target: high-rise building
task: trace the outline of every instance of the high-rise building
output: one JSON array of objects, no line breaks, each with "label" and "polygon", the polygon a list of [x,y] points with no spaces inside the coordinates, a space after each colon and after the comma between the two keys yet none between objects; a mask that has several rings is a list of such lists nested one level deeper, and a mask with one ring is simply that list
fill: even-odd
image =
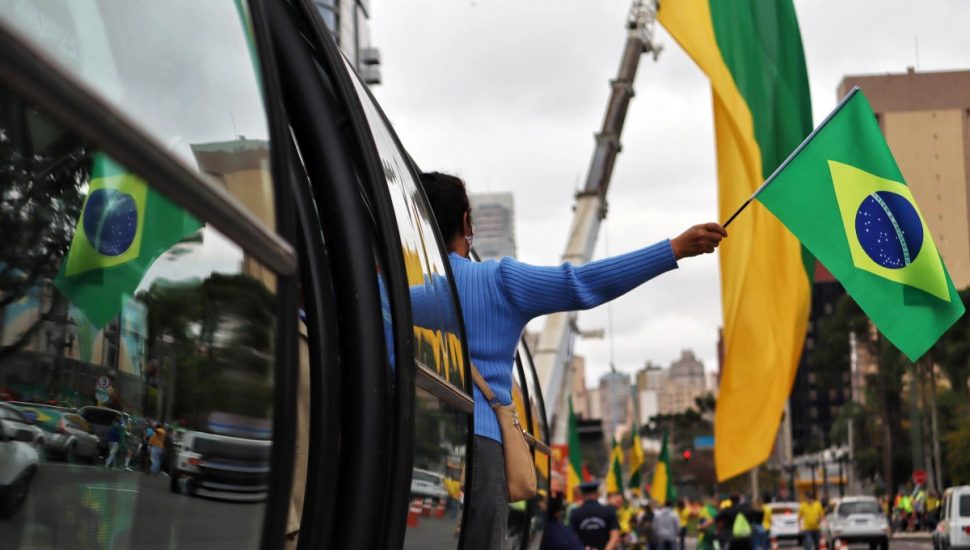
[{"label": "high-rise building", "polygon": [[590,413],[590,404],[589,393],[586,387],[585,380],[585,358],[581,356],[574,356],[571,361],[570,367],[572,370],[572,389],[573,409],[577,418],[582,418],[586,419],[593,418]]},{"label": "high-rise building", "polygon": [[824,374],[817,371],[813,363],[813,356],[820,323],[834,312],[837,301],[846,293],[840,284],[821,264],[816,263],[812,293],[811,311],[804,348],[792,392],[789,399],[791,419],[792,451],[796,456],[826,448],[832,444],[829,435],[839,411],[851,397],[851,375],[848,367],[842,372],[832,372],[828,368]]},{"label": "high-rise building", "polygon": [[670,369],[668,376],[669,379],[681,385],[696,389],[705,390],[707,384],[703,364],[694,354],[691,350],[682,350],[681,357],[672,363]]},{"label": "high-rise building", "polygon": [[610,372],[600,377],[599,392],[600,409],[604,435],[608,438],[616,434],[618,428],[628,427],[627,423],[631,416],[631,402],[632,396],[630,375],[624,373],[616,372]]},{"label": "high-rise building", "polygon": [[906,73],[869,76],[845,76],[838,90],[840,98],[857,84],[870,102],[886,139],[943,257],[955,286],[960,289],[970,286],[970,131],[970,71],[919,72],[909,69]]},{"label": "high-rise building", "polygon": [[483,260],[490,259],[500,259],[506,256],[516,257],[514,214],[514,195],[508,191],[500,193],[481,193],[471,194],[469,198],[472,206],[472,217],[474,229],[474,249]]},{"label": "high-rise building", "polygon": [[334,35],[339,46],[367,85],[381,84],[380,51],[371,45],[369,23],[371,9],[369,0],[313,0],[325,23]]}]

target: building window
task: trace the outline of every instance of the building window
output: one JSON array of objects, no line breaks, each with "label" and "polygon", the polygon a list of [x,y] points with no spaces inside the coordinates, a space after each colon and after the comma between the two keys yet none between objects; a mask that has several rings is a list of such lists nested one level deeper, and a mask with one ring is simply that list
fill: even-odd
[{"label": "building window", "polygon": [[811,407],[810,412],[810,417],[813,419],[818,419],[818,408],[816,407]]}]

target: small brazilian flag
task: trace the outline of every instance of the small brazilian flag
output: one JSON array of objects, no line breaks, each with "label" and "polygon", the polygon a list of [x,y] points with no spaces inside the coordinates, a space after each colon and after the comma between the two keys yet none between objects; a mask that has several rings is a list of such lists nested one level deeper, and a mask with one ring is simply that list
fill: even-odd
[{"label": "small brazilian flag", "polygon": [[875,115],[863,94],[856,87],[826,120],[812,133],[762,186],[756,196],[810,251],[835,276],[883,334],[913,362],[920,358],[964,312],[964,307],[951,281],[926,223],[880,131]]},{"label": "small brazilian flag", "polygon": [[131,296],[154,261],[172,246],[203,226],[198,220],[151,188],[140,178],[132,174],[103,154],[98,153],[94,155],[89,188],[69,251],[54,282],[55,286],[78,307],[96,328],[101,328],[118,315],[127,299]]},{"label": "small brazilian flag", "polygon": [[622,494],[624,489],[622,468],[623,458],[622,449],[614,436],[612,443],[610,458],[610,463],[606,479],[606,488],[607,494]]},{"label": "small brazilian flag", "polygon": [[568,402],[569,409],[567,434],[568,438],[567,483],[567,502],[573,502],[579,495],[579,486],[583,479],[582,472],[583,468],[582,461],[582,452],[578,429],[578,422],[573,407],[572,395],[569,395]]},{"label": "small brazilian flag", "polygon": [[668,441],[669,431],[665,430],[663,436],[661,450],[655,467],[651,484],[650,494],[651,498],[662,505],[673,502],[677,497],[677,493],[672,482],[672,473]]}]

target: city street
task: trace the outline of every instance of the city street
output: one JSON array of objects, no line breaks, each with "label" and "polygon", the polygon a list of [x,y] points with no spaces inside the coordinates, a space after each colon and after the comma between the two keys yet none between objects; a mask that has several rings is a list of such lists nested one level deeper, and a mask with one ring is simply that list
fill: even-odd
[{"label": "city street", "polygon": [[264,510],[263,504],[243,504],[186,496],[170,492],[168,476],[150,477],[139,472],[107,471],[97,466],[73,465],[57,462],[41,463],[24,507],[12,519],[0,520],[0,540],[5,548],[195,548],[254,548],[258,545]]}]

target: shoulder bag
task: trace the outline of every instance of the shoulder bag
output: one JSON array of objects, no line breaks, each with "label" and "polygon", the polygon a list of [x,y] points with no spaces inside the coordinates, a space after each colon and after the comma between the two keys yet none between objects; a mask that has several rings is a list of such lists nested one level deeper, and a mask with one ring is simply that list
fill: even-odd
[{"label": "shoulder bag", "polygon": [[494,393],[475,366],[471,365],[472,376],[475,383],[483,394],[496,415],[502,435],[508,493],[508,502],[516,502],[529,499],[537,494],[537,481],[534,462],[531,451],[513,404],[503,405],[497,400]]}]

